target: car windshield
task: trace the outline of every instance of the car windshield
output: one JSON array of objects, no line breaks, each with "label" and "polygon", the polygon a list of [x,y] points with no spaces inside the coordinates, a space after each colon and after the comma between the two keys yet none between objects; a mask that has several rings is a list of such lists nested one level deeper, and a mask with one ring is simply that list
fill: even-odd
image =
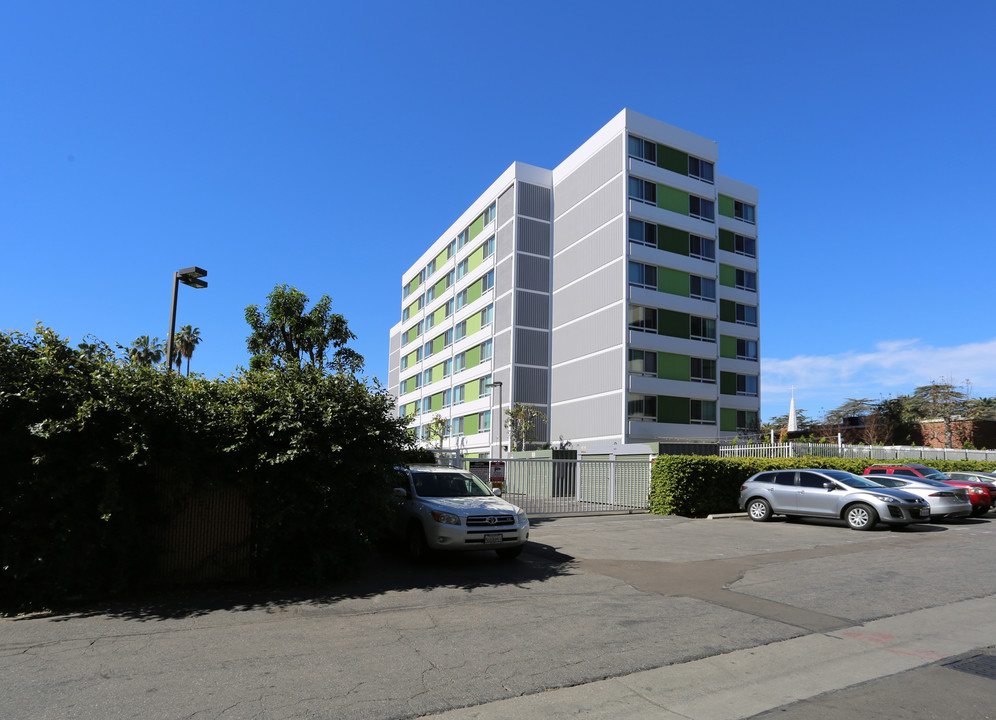
[{"label": "car windshield", "polygon": [[868,477],[860,476],[850,473],[842,471],[823,470],[822,473],[849,487],[858,489],[865,488],[880,488],[884,486],[877,481],[877,477],[874,481]]},{"label": "car windshield", "polygon": [[883,486],[893,488],[906,486],[909,482],[885,475],[873,475],[871,476],[866,476],[867,479],[871,479]]},{"label": "car windshield", "polygon": [[918,468],[925,478],[938,481],[941,481],[950,479],[948,475],[932,468],[926,467]]},{"label": "car windshield", "polygon": [[461,497],[485,497],[493,494],[489,488],[475,476],[469,474],[452,472],[413,471],[412,476],[417,496],[442,498]]}]

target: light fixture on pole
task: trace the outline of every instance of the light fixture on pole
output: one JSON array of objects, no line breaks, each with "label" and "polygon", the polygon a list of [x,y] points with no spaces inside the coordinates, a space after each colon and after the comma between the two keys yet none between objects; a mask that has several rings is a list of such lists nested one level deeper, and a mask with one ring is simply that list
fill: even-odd
[{"label": "light fixture on pole", "polygon": [[502,421],[502,381],[494,381],[487,384],[486,387],[498,387],[498,412],[499,434],[499,459],[502,459],[503,442]]},{"label": "light fixture on pole", "polygon": [[171,372],[172,368],[174,343],[175,321],[178,286],[181,283],[196,289],[206,288],[208,283],[200,278],[207,276],[207,271],[196,266],[182,269],[174,272],[169,333],[167,337],[167,351],[166,355],[167,365],[167,373]]}]

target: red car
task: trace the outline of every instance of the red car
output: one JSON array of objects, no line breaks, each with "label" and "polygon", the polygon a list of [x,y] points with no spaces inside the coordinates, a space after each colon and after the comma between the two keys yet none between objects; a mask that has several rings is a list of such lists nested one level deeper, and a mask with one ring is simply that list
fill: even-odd
[{"label": "red car", "polygon": [[923,478],[940,481],[950,485],[966,488],[972,505],[972,516],[979,516],[988,512],[993,506],[993,498],[991,494],[992,486],[987,483],[955,479],[933,468],[917,463],[905,463],[903,464],[878,464],[865,468],[863,475],[892,475]]}]

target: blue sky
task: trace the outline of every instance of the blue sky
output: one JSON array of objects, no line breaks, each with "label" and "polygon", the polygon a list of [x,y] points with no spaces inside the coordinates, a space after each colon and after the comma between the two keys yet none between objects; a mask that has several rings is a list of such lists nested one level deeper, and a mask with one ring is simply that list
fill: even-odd
[{"label": "blue sky", "polygon": [[813,417],[851,397],[885,398],[941,378],[972,381],[973,395],[996,395],[996,330],[992,317],[996,143],[996,5],[986,2],[632,2],[381,3],[287,2],[7,2],[0,7],[0,246],[6,267],[0,287],[0,329],[31,330],[37,319],[76,342],[88,334],[112,343],[167,334],[172,271],[194,264],[209,270],[208,290],[181,289],[176,323],[198,326],[203,338],[190,367],[213,377],[247,364],[245,306],[261,303],[277,283],[293,284],[315,299],[326,293],[349,321],[370,375],[386,380],[388,330],[400,317],[401,274],[513,160],[552,168],[625,106],[719,142],[718,172],[759,187],[762,418],[786,412],[792,385],[800,408]]}]

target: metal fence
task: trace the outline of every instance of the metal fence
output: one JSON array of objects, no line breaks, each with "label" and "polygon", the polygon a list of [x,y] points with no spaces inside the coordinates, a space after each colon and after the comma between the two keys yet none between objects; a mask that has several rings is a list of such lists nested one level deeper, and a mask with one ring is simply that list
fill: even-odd
[{"label": "metal fence", "polygon": [[651,463],[645,460],[510,459],[505,459],[504,498],[521,507],[531,516],[593,513],[646,511],[649,507],[650,475]]},{"label": "metal fence", "polygon": [[779,445],[768,445],[764,444],[727,446],[719,448],[720,457],[756,457],[765,458],[810,456],[854,458],[881,460],[979,460],[996,462],[996,451],[936,448],[912,446],[889,446],[841,445],[829,443],[804,443],[793,442]]}]

